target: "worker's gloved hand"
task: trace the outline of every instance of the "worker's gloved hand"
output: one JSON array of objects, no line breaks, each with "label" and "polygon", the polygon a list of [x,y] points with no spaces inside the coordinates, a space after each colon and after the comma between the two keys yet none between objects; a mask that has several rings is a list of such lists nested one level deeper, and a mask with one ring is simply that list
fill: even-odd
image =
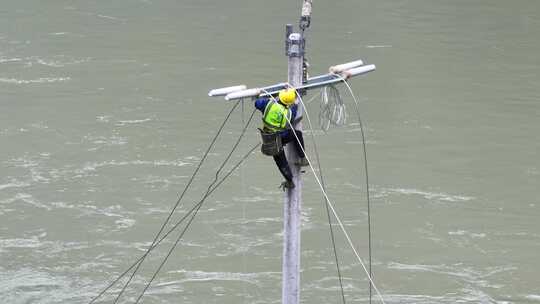
[{"label": "worker's gloved hand", "polygon": [[280,186],[278,187],[284,191],[288,190],[286,189],[291,189],[295,188],[295,185],[293,181],[285,180],[287,181],[282,182]]}]

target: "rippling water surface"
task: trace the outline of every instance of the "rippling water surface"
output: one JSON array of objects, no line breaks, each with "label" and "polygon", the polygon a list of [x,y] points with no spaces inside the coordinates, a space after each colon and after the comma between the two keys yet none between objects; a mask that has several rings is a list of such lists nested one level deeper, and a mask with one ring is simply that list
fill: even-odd
[{"label": "rippling water surface", "polygon": [[[68,1],[21,1],[3,2],[0,17],[0,303],[87,303],[143,254],[189,180],[231,104],[205,96],[209,89],[241,83],[257,86],[286,80],[286,59],[283,53],[283,24],[297,22],[300,2],[172,0]],[[540,113],[540,4],[535,1],[351,1],[315,2],[313,22],[307,38],[312,75],[326,72],[327,66],[360,58],[377,65],[377,71],[349,82],[359,97],[367,139],[373,239],[373,269],[377,286],[387,303],[540,303],[539,261]],[[144,303],[275,303],[281,302],[281,262],[282,194],[277,187],[281,180],[271,160],[256,152],[208,199],[143,298]],[[361,136],[351,99],[343,86],[342,90],[349,114],[346,126],[311,132],[317,141],[329,195],[362,256],[367,259],[367,208]],[[313,174],[305,173],[303,212],[302,302],[342,302],[324,206]],[[253,108],[248,102],[236,110],[173,218],[176,222],[200,200]],[[346,299],[350,303],[368,303],[367,279],[341,234],[336,234]],[[119,302],[133,303],[180,233],[181,228],[171,234],[141,268]],[[254,122],[225,170],[259,140]],[[112,303],[121,286],[117,284],[97,302]],[[317,98],[308,107],[315,124],[319,109]],[[313,142],[306,136],[309,153],[313,155]]]}]

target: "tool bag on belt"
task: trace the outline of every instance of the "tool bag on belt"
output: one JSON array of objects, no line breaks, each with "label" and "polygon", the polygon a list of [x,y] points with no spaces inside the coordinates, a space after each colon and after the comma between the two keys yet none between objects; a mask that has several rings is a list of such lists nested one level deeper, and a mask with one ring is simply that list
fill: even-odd
[{"label": "tool bag on belt", "polygon": [[262,153],[269,156],[274,156],[280,153],[283,149],[282,141],[280,136],[278,132],[268,132],[264,130],[259,128],[259,130],[261,134],[262,141],[261,150]]}]

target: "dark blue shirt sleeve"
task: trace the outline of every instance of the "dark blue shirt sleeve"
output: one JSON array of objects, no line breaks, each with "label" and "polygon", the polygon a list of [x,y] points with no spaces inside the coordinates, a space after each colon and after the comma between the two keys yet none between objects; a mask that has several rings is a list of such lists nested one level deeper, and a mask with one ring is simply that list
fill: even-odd
[{"label": "dark blue shirt sleeve", "polygon": [[297,112],[298,107],[297,104],[295,104],[290,108],[291,114],[291,122],[293,122],[295,120]]},{"label": "dark blue shirt sleeve", "polygon": [[269,101],[269,98],[265,97],[262,97],[255,100],[255,108],[264,113],[264,111]]}]

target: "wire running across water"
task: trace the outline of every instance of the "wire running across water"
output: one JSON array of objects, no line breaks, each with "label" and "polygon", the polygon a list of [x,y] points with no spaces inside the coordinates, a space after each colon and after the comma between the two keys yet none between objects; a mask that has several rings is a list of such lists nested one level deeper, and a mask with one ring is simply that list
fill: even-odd
[{"label": "wire running across water", "polygon": [[[153,241],[149,248],[153,246],[166,226],[169,222],[172,216],[182,200],[197,174],[202,166],[214,144],[224,128],[225,124],[227,123],[235,109],[239,105],[240,101],[237,101],[233,106],[219,128],[217,132],[203,156],[196,169],[192,175],[180,196],[175,204],[169,213],[166,219],[161,226],[159,230],[154,237]],[[146,257],[151,250],[147,249],[146,253],[139,264],[138,264],[126,283],[124,285],[112,304],[116,304],[122,295],[125,291],[139,269]],[[92,303],[108,289],[113,286],[110,285],[89,303]]]},{"label": "wire running across water", "polygon": [[[154,246],[150,247],[149,250],[151,251],[157,247],[166,238],[182,224],[198,207],[202,205],[205,201],[216,189],[220,187],[223,182],[228,179],[233,172],[260,146],[260,143],[257,143],[246,153],[234,167],[230,169],[228,173],[212,188],[210,192],[192,207],[179,221],[170,229],[156,242]],[[142,261],[145,256],[145,254],[138,259],[120,275],[118,277],[112,284],[113,285],[124,276],[140,262]]]},{"label": "wire running across water", "polygon": [[[166,225],[168,223],[195,177],[209,153],[209,152],[214,145],[217,139],[221,133],[225,125],[240,102],[239,100],[231,109],[219,128],[211,143],[205,152],[204,155],[199,164],[182,193],[163,224],[162,225],[159,231],[154,238],[152,243],[142,257],[140,258],[125,271],[120,275],[96,296],[89,302],[89,304],[93,303],[109,289],[113,286],[132,269],[136,267],[129,279],[113,302],[116,303],[131,281],[143,262],[150,252],[152,250],[167,236],[180,225],[180,223],[189,215],[186,215],[171,229],[161,238],[158,240]],[[211,191],[207,191],[207,195],[201,200],[200,204],[215,190],[216,186]],[[195,206],[188,214],[194,211],[196,208]],[[247,125],[246,126],[240,138],[243,136]],[[219,186],[224,179],[223,179],[217,184]],[[254,110],[251,116],[252,117],[255,111]]]},{"label": "wire running across water", "polygon": [[[195,210],[192,215],[185,227],[177,238],[175,242],[168,252],[164,259],[154,273],[152,277],[148,282],[139,296],[134,304],[140,303],[139,302],[151,284],[158,274],[161,269],[165,264],[172,253],[187,230],[196,216],[202,205],[201,203]],[[251,114],[240,135],[227,156],[218,169],[215,174],[214,180],[209,185],[206,192],[203,197],[207,197],[212,190],[212,188],[218,180],[219,175],[224,167],[227,163],[238,146],[246,131],[251,122],[256,109],[254,109]]]}]

